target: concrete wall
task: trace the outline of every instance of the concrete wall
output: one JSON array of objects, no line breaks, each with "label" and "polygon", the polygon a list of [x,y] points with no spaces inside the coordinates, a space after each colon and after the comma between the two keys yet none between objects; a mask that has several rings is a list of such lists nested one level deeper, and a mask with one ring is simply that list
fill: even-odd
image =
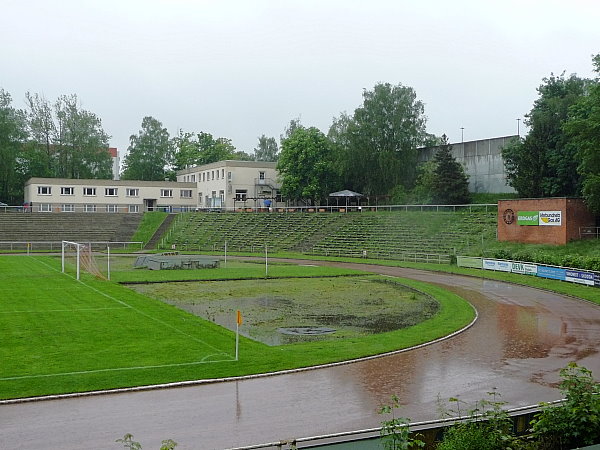
[{"label": "concrete wall", "polygon": [[[561,245],[580,238],[579,227],[595,226],[595,218],[587,209],[582,199],[568,198],[547,198],[545,199],[534,199],[500,200],[498,204],[498,240],[527,243]],[[562,211],[561,226],[518,225],[518,211]]]},{"label": "concrete wall", "polygon": [[[517,136],[507,136],[503,137],[472,141],[467,141],[463,143],[452,143],[452,153],[456,160],[463,165],[466,173],[469,177],[469,188],[470,192],[479,193],[511,193],[515,192],[513,188],[507,185],[504,163],[501,153],[501,148],[513,139],[517,138]],[[427,147],[420,150],[419,161],[427,161],[432,159],[439,147]]]}]

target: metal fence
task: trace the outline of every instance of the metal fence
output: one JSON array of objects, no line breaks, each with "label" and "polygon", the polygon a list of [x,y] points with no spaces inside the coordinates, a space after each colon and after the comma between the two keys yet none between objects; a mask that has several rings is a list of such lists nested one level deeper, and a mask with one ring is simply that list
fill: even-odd
[{"label": "metal fence", "polygon": [[600,227],[579,227],[579,231],[580,239],[591,238],[599,239],[600,235]]},{"label": "metal fence", "polygon": [[[30,252],[45,251],[60,251],[62,248],[62,241],[0,241],[0,250],[9,251],[25,251]],[[108,247],[112,249],[126,249],[131,248],[136,249],[139,247],[140,251],[143,247],[144,243],[140,241],[82,241],[80,242],[90,245],[94,249],[104,249]]]}]

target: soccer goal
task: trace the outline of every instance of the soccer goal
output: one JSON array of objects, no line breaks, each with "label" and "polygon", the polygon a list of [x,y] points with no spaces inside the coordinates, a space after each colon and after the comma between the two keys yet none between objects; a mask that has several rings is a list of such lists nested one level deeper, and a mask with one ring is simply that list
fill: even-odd
[{"label": "soccer goal", "polygon": [[68,241],[62,241],[61,260],[61,270],[65,274],[67,265],[72,262],[76,269],[76,279],[80,280],[80,273],[82,269],[101,279],[107,279],[100,270],[94,257],[91,244],[86,244]]}]

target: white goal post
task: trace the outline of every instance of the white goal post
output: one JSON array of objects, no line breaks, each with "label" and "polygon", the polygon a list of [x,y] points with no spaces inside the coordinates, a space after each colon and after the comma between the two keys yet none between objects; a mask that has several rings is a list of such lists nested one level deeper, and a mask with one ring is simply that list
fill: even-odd
[{"label": "white goal post", "polygon": [[97,265],[92,252],[91,244],[85,244],[62,240],[61,257],[61,272],[65,274],[65,263],[67,255],[67,251],[71,249],[76,249],[76,259],[75,263],[76,267],[76,279],[80,281],[80,272],[82,267],[87,271],[99,278],[106,279],[106,278],[101,272]]}]

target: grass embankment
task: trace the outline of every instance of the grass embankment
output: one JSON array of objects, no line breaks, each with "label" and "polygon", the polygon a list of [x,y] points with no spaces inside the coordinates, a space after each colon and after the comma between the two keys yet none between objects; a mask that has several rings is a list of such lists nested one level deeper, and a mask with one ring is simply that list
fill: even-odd
[{"label": "grass embankment", "polygon": [[[135,242],[142,242],[146,244],[158,229],[168,215],[166,212],[155,211],[153,212],[147,212],[143,214],[142,220],[139,225],[131,240]],[[128,250],[138,250],[138,248],[131,248]]]},{"label": "grass embankment", "polygon": [[86,274],[82,274],[82,283],[60,273],[60,259],[42,256],[0,256],[0,326],[3,332],[0,348],[0,395],[2,399],[145,385],[177,381],[236,376],[276,371],[350,359],[405,348],[444,336],[468,324],[474,316],[473,308],[458,296],[428,284],[409,280],[400,280],[404,284],[436,297],[440,305],[439,313],[430,319],[405,329],[358,338],[327,342],[305,343],[272,347],[241,337],[240,342],[240,360],[234,361],[235,333],[158,300],[150,299],[116,283],[97,280]]}]

